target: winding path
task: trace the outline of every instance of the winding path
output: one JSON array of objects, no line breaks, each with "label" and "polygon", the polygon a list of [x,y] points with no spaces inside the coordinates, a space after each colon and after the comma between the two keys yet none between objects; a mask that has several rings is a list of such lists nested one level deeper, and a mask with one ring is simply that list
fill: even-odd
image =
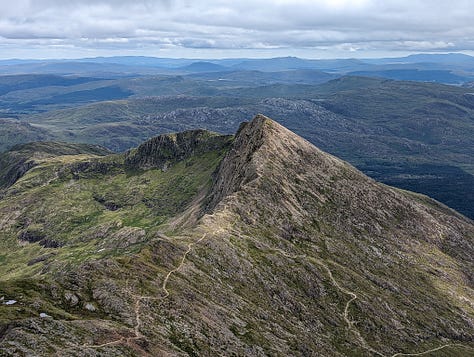
[{"label": "winding path", "polygon": [[[85,348],[101,348],[115,345],[124,344],[132,347],[131,342],[137,340],[144,338],[144,335],[139,331],[142,324],[141,315],[141,310],[142,300],[163,300],[169,297],[170,293],[167,288],[167,285],[172,274],[173,274],[180,270],[185,263],[187,256],[191,251],[193,246],[200,243],[208,234],[204,233],[201,238],[194,242],[188,244],[186,252],[184,253],[178,266],[167,273],[163,281],[162,288],[164,295],[158,297],[154,296],[136,295],[131,294],[135,300],[134,308],[135,320],[135,324],[133,329],[135,337],[126,337],[122,336],[118,339],[106,343],[94,345],[84,344],[79,346],[68,348],[69,349],[80,347]],[[142,350],[144,355],[148,355],[148,353]]]},{"label": "winding path", "polygon": [[169,292],[166,287],[169,279],[172,274],[176,272],[182,267],[185,262],[187,256],[190,252],[192,248],[193,245],[198,244],[206,237],[207,233],[204,233],[202,237],[197,241],[194,243],[190,243],[189,242],[187,251],[184,254],[178,267],[170,271],[169,271],[164,280],[162,286],[162,290],[163,290],[165,294],[162,298],[163,299],[167,298],[169,296]]},{"label": "winding path", "polygon": [[291,255],[279,248],[266,247],[271,251],[275,251],[291,259],[308,259],[323,267],[327,272],[332,284],[340,291],[345,294],[352,297],[346,302],[342,316],[348,327],[357,337],[361,346],[368,351],[382,357],[417,356],[421,356],[447,348],[452,347],[460,347],[468,349],[471,347],[460,344],[447,344],[418,353],[403,353],[401,352],[388,356],[372,348],[363,337],[358,329],[354,326],[354,322],[349,318],[349,310],[350,304],[358,298],[357,294],[341,286],[334,277],[332,272],[328,265],[317,258],[309,257],[305,254],[299,255]]},{"label": "winding path", "polygon": [[377,351],[370,346],[361,334],[359,330],[355,327],[353,321],[349,317],[349,310],[350,304],[358,298],[357,294],[353,292],[348,290],[340,285],[335,279],[328,265],[314,258],[309,258],[324,268],[327,272],[330,279],[332,283],[338,290],[347,295],[352,297],[346,302],[343,314],[343,318],[346,323],[351,331],[356,335],[359,342],[363,348],[377,355],[385,357],[383,354]]},{"label": "winding path", "polygon": [[449,347],[453,347],[455,346],[465,348],[469,348],[470,350],[470,347],[460,344],[446,344],[423,352],[417,353],[397,353],[391,356],[391,357],[404,356],[418,356],[423,355],[441,350]]},{"label": "winding path", "polygon": [[[279,248],[274,248],[267,246],[267,249],[278,252],[286,257],[293,259],[307,259],[312,261],[325,269],[332,284],[342,293],[350,296],[350,299],[346,302],[342,316],[349,329],[356,335],[361,347],[370,352],[379,356],[384,357],[421,356],[447,348],[454,347],[471,348],[461,344],[447,344],[418,353],[403,353],[401,352],[388,356],[372,348],[363,337],[358,329],[354,326],[354,322],[350,319],[349,312],[350,304],[358,298],[358,295],[354,292],[342,287],[334,277],[332,272],[328,265],[319,259],[305,255],[291,255]],[[135,336],[126,338],[122,336],[118,339],[103,344],[95,345],[89,345],[85,344],[80,347],[87,348],[101,348],[115,345],[124,344],[133,348],[132,341],[138,340],[144,338],[144,335],[139,331],[142,324],[141,315],[141,310],[142,300],[163,300],[169,297],[170,293],[167,287],[170,277],[175,273],[180,270],[185,263],[187,256],[191,251],[193,246],[199,243],[206,238],[207,233],[204,233],[201,238],[194,242],[189,243],[185,252],[182,257],[178,266],[167,273],[162,284],[163,296],[158,296],[132,295],[135,300],[134,312],[135,314],[135,325],[133,330]],[[141,350],[145,356],[149,354],[145,351]]]},{"label": "winding path", "polygon": [[316,258],[305,255],[292,255],[287,253],[279,248],[268,248],[271,250],[276,251],[285,256],[294,259],[307,259],[312,261],[325,269],[329,277],[332,284],[340,291],[344,294],[352,297],[346,302],[343,314],[342,316],[348,327],[356,336],[359,341],[360,345],[365,349],[377,355],[382,357],[386,357],[385,355],[377,351],[370,346],[363,337],[358,329],[354,327],[354,323],[349,317],[349,310],[350,304],[358,298],[357,294],[341,286],[336,280],[333,275],[331,270],[327,264]]}]

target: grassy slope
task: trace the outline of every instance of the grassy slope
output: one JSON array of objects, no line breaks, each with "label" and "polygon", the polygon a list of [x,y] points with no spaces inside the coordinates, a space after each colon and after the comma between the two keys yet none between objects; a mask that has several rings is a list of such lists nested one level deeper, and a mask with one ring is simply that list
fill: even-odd
[{"label": "grassy slope", "polygon": [[[22,178],[9,188],[0,206],[3,217],[14,217],[2,231],[2,259],[5,263],[0,274],[4,280],[21,276],[24,271],[18,267],[24,267],[28,272],[42,270],[44,263],[25,268],[25,263],[39,252],[52,252],[38,244],[27,244],[22,248],[17,239],[21,232],[40,232],[47,237],[53,238],[65,248],[53,249],[60,261],[67,258],[71,246],[80,249],[85,246],[88,253],[83,256],[76,256],[77,260],[95,255],[97,249],[115,244],[104,240],[104,235],[110,236],[119,231],[129,228],[143,229],[147,238],[151,237],[166,220],[185,208],[201,189],[209,184],[210,176],[223,153],[211,152],[178,163],[165,172],[156,169],[152,170],[132,172],[124,169],[121,156],[96,158],[85,155],[61,156],[48,160],[32,169]],[[83,162],[90,162],[108,165],[107,173],[91,172],[82,173],[78,169]],[[100,256],[111,254],[110,250],[106,249]],[[116,243],[127,246],[127,241]],[[41,205],[34,205],[39,201]]]},{"label": "grassy slope", "polygon": [[[72,318],[88,316],[83,304],[72,309],[63,295],[58,302],[57,292],[52,294],[49,286],[55,286],[62,291],[54,282],[92,261],[108,261],[114,257],[131,257],[141,249],[144,243],[154,240],[169,218],[184,210],[198,193],[210,184],[210,177],[223,155],[222,151],[216,150],[191,157],[172,166],[166,172],[156,169],[142,171],[125,169],[123,155],[114,155],[101,158],[85,154],[56,156],[45,159],[9,188],[0,202],[0,297],[19,300],[15,306],[0,305],[0,319],[4,325],[8,321],[35,317],[44,310],[59,318]],[[85,290],[80,297],[81,301],[91,300],[91,291],[85,286],[80,287]]]},{"label": "grassy slope", "polygon": [[6,188],[15,182],[31,168],[50,159],[65,155],[84,155],[103,156],[111,153],[110,151],[97,145],[76,144],[61,142],[44,142],[34,142],[26,144],[20,144],[15,146],[10,150],[0,154],[0,189]]}]

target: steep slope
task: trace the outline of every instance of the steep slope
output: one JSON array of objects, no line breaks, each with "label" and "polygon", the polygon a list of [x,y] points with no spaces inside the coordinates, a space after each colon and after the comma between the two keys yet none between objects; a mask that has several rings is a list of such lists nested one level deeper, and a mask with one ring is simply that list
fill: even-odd
[{"label": "steep slope", "polygon": [[203,130],[194,130],[174,134],[162,135],[151,139],[139,146],[137,149],[129,151],[126,155],[125,163],[127,167],[143,169],[158,168],[166,172],[168,167],[193,156],[198,156],[208,152],[219,150],[228,144],[230,136],[221,135]]},{"label": "steep slope", "polygon": [[[94,256],[96,245],[112,249],[123,248],[143,240],[149,230],[153,232],[168,218],[186,207],[203,188],[209,185],[211,174],[231,141],[232,136],[223,136],[201,131],[196,131],[157,137],[143,144],[133,151],[119,155],[110,155],[109,151],[97,146],[59,143],[35,143],[19,146],[3,155],[7,166],[1,171],[3,186],[0,204],[1,224],[1,243],[7,248],[1,258],[5,264],[1,269],[4,278],[23,276],[23,269],[36,271],[45,266],[35,264],[36,255],[52,252],[41,248],[65,248],[54,252],[55,262],[68,262],[69,253],[77,249],[82,254],[84,249]],[[163,163],[163,167],[144,165],[143,152],[177,153]],[[176,148],[185,148],[189,151],[186,157]],[[171,147],[164,144],[171,142],[176,146]],[[61,264],[56,264],[57,269],[61,269]],[[83,258],[75,256],[75,260]]]},{"label": "steep slope", "polygon": [[[299,336],[298,347],[316,351],[326,344],[328,355],[390,355],[400,352],[420,352],[452,343],[472,341],[473,255],[474,228],[471,221],[424,197],[383,186],[366,177],[349,165],[322,152],[274,122],[260,116],[240,129],[233,148],[221,164],[207,209],[226,211],[226,220],[235,235],[226,242],[213,243],[223,251],[231,251],[231,247],[247,247],[247,253],[235,267],[249,267],[245,275],[256,275],[255,266],[261,272],[264,266],[277,270],[246,289],[241,294],[258,306],[273,306],[280,314],[273,312],[271,320],[278,325],[289,315],[306,316],[296,322],[307,326],[293,334]],[[335,293],[337,302],[346,301],[337,311],[320,302]],[[313,336],[324,334],[337,320],[347,329],[337,330],[326,339]],[[466,355],[468,350],[454,346],[447,355]],[[279,276],[277,285],[271,286],[272,276]],[[277,350],[288,348],[283,342]],[[288,354],[298,354],[290,349],[286,349]],[[270,331],[253,331],[263,335]],[[328,315],[336,319],[328,322]],[[313,299],[304,299],[313,294]]]},{"label": "steep slope", "polygon": [[42,162],[55,158],[63,156],[75,156],[79,155],[102,156],[112,153],[110,151],[97,145],[77,144],[54,142],[31,142],[33,143],[16,145],[8,151],[0,154],[0,189],[7,188],[12,185],[28,171]]},{"label": "steep slope", "polygon": [[[430,353],[441,356],[466,356],[474,351],[472,336],[474,309],[473,222],[429,198],[381,185],[342,161],[322,151],[270,119],[260,115],[249,123],[242,124],[234,139],[197,132],[155,139],[128,154],[130,167],[123,156],[94,160],[108,165],[109,169],[91,170],[99,165],[75,163],[75,173],[46,182],[39,190],[26,186],[30,173],[11,187],[24,190],[0,201],[0,219],[3,250],[15,250],[15,256],[29,256],[36,261],[28,269],[25,259],[14,261],[11,255],[2,255],[1,296],[18,302],[0,305],[0,347],[5,354],[84,356],[235,355],[262,356],[397,356]],[[88,215],[69,209],[75,217],[66,223],[76,226],[54,231],[30,212],[41,193],[54,193],[57,203],[67,200],[72,207],[91,200],[100,193],[98,204],[123,203]],[[65,244],[61,247],[40,249],[37,243],[22,244],[18,237],[32,227]],[[116,234],[124,229],[145,231],[137,241]],[[58,210],[43,204],[35,209],[52,217]],[[182,193],[193,182],[195,189],[170,201],[166,193]],[[106,228],[103,224],[121,219],[122,225]],[[153,202],[153,211],[136,211],[148,203]],[[44,257],[47,249],[57,257]],[[80,188],[82,195],[73,195]]]}]

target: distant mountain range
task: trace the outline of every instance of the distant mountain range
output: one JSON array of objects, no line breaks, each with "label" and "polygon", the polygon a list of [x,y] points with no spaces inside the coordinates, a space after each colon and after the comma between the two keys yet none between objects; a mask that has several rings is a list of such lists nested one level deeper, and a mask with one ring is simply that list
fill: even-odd
[{"label": "distant mountain range", "polygon": [[453,53],[449,54],[422,54],[396,58],[366,59],[329,59],[319,60],[288,57],[261,59],[181,59],[127,56],[90,58],[67,60],[0,60],[0,73],[7,74],[18,74],[29,73],[46,74],[77,75],[119,77],[134,75],[168,74],[172,75],[212,72],[237,71],[249,71],[272,72],[299,70],[317,70],[340,76],[355,73],[394,79],[412,80],[454,84],[461,84],[474,80],[474,57],[462,54]]}]

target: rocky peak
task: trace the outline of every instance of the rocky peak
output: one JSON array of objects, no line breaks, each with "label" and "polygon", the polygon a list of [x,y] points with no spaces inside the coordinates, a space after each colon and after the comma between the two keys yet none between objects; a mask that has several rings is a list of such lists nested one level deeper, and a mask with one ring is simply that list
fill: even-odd
[{"label": "rocky peak", "polygon": [[126,153],[125,163],[128,168],[133,169],[145,169],[158,168],[165,171],[170,165],[195,155],[202,154],[206,152],[223,149],[230,145],[233,136],[229,135],[221,135],[204,130],[191,130],[178,133],[164,134],[153,138],[140,145],[137,149],[133,149]]},{"label": "rocky peak", "polygon": [[[442,230],[432,224],[433,220],[445,220],[446,216],[440,214],[439,203],[432,201],[428,206],[411,195],[378,183],[365,175],[349,164],[331,155],[320,150],[304,139],[272,120],[262,115],[257,115],[252,121],[241,125],[230,150],[222,161],[215,175],[213,184],[206,205],[206,213],[218,209],[220,202],[231,208],[248,223],[266,225],[270,225],[276,229],[284,230],[286,226],[309,226],[313,221],[322,222],[334,232],[354,238],[355,227],[361,227],[373,236],[383,239],[387,236],[397,236],[398,244],[412,236],[420,236],[424,240],[439,244],[440,231],[454,244],[463,244],[451,231],[451,222]],[[465,218],[453,212],[447,212],[449,216],[454,215],[464,222]],[[434,211],[427,207],[438,207]],[[415,230],[413,222],[417,222]]]},{"label": "rocky peak", "polygon": [[211,210],[225,197],[240,190],[249,183],[262,176],[268,179],[273,178],[275,184],[280,185],[287,181],[295,180],[295,175],[302,174],[309,169],[317,169],[321,175],[328,176],[341,169],[351,170],[355,173],[357,172],[354,168],[329,154],[322,152],[307,141],[266,116],[259,114],[252,121],[242,123],[237,133],[231,149],[221,163],[215,178],[215,182],[211,193],[207,210]]}]

